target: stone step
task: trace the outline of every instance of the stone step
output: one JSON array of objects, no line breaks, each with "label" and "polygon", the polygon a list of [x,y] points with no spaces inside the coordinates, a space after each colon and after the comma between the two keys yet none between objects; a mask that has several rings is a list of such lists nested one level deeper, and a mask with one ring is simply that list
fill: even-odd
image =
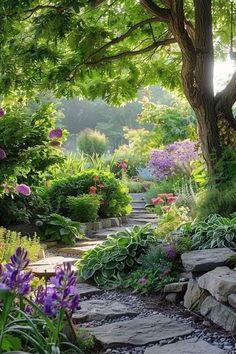
[{"label": "stone step", "polygon": [[95,299],[91,299],[93,300],[81,301],[81,308],[78,312],[74,314],[73,319],[78,323],[83,322],[98,321],[111,319],[118,318],[123,316],[128,317],[132,316],[136,316],[138,313],[129,308],[125,305],[117,301],[103,300]]},{"label": "stone step", "polygon": [[75,256],[80,257],[82,257],[86,252],[91,250],[95,248],[98,245],[103,243],[103,241],[101,239],[100,241],[96,241],[96,243],[86,244],[80,246],[66,247],[61,248],[57,250],[57,253],[60,254],[66,254]]},{"label": "stone step", "polygon": [[145,224],[149,223],[153,224],[157,224],[157,219],[151,218],[153,219],[141,218],[130,218],[129,222],[135,224]]},{"label": "stone step", "polygon": [[132,226],[128,224],[122,227],[109,229],[105,229],[100,231],[93,235],[98,239],[102,239],[103,240],[107,238],[107,236],[116,234],[118,232],[126,230],[128,228],[132,227]]},{"label": "stone step", "polygon": [[183,340],[170,344],[169,344],[162,346],[157,345],[146,349],[144,354],[223,354],[227,353],[223,350],[212,345],[207,342],[197,338],[193,338],[189,339]]},{"label": "stone step", "polygon": [[[54,275],[55,273],[55,269],[58,267],[64,265],[62,264],[66,262],[70,262],[73,264],[78,261],[78,258],[67,257],[57,256],[52,256],[54,257],[49,257],[29,264],[29,267],[32,271],[35,276],[48,278]],[[75,270],[77,268],[73,267],[74,271]]]},{"label": "stone step", "polygon": [[98,295],[102,293],[103,291],[100,289],[92,285],[85,283],[78,283],[77,285],[77,289],[79,294],[81,298],[86,297],[86,298],[90,297],[94,295]]},{"label": "stone step", "polygon": [[132,199],[135,199],[138,200],[136,199],[140,200],[144,199],[145,194],[143,193],[130,193],[130,195]]},{"label": "stone step", "polygon": [[170,339],[176,337],[188,335],[192,333],[195,330],[189,326],[170,318],[160,315],[154,315],[144,318],[139,318],[107,324],[91,329],[96,340],[105,348],[116,347],[128,345],[135,346],[153,344],[165,339]]},{"label": "stone step", "polygon": [[146,211],[145,206],[146,205],[142,205],[136,204],[136,205],[132,207],[133,212],[134,211],[138,210],[142,210]]}]

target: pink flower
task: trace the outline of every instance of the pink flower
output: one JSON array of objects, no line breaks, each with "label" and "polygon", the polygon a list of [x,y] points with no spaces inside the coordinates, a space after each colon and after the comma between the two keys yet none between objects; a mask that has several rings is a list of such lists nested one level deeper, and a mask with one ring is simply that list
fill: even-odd
[{"label": "pink flower", "polygon": [[18,193],[23,195],[26,196],[30,196],[31,194],[31,188],[25,184],[20,184],[15,187],[17,188],[15,188]]},{"label": "pink flower", "polygon": [[171,206],[165,205],[167,206],[162,206],[161,208],[164,213],[167,213],[169,211],[170,207]]},{"label": "pink flower", "polygon": [[164,193],[157,195],[161,198],[166,198],[170,197],[170,194],[168,193]]},{"label": "pink flower", "polygon": [[152,198],[151,200],[153,205],[158,205],[164,203],[164,200],[159,197],[155,198]]},{"label": "pink flower", "polygon": [[1,106],[0,108],[0,117],[3,117],[6,113],[6,112]]},{"label": "pink flower", "polygon": [[49,138],[52,139],[56,139],[61,138],[63,134],[62,129],[58,128],[54,129],[49,132]]},{"label": "pink flower", "polygon": [[177,197],[173,196],[169,196],[168,198],[167,196],[167,203],[170,204],[174,203],[176,201]]},{"label": "pink flower", "polygon": [[0,160],[2,160],[6,158],[6,153],[1,147],[0,149]]},{"label": "pink flower", "polygon": [[118,168],[119,167],[125,172],[127,172],[127,164],[125,160],[123,160],[118,164]]},{"label": "pink flower", "polygon": [[89,191],[90,194],[95,195],[96,195],[96,190],[98,189],[94,186],[90,186]]},{"label": "pink flower", "polygon": [[93,183],[94,181],[95,183],[99,181],[99,177],[97,176],[96,175],[93,179]]},{"label": "pink flower", "polygon": [[146,283],[146,278],[145,277],[141,277],[138,282],[139,282],[140,285],[145,285]]}]

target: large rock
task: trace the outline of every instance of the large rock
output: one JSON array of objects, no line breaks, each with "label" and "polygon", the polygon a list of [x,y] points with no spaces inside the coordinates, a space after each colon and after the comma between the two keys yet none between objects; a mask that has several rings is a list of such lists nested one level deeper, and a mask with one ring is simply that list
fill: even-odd
[{"label": "large rock", "polygon": [[236,294],[232,294],[228,296],[228,301],[231,306],[235,309],[236,309]]},{"label": "large rock", "polygon": [[201,276],[198,280],[198,285],[202,288],[208,291],[214,297],[219,301],[222,302],[227,302],[228,298],[228,294],[229,295],[235,292],[236,292],[236,271],[232,270],[227,267],[219,267]]},{"label": "large rock", "polygon": [[200,339],[199,340],[195,338],[185,340],[176,342],[176,343],[165,345],[161,347],[157,345],[153,347],[146,349],[145,353],[143,354],[223,354],[226,352],[225,351],[214,346]]},{"label": "large rock", "polygon": [[236,253],[227,248],[219,248],[217,249],[197,250],[183,253],[181,257],[183,265],[186,270],[186,271],[197,272],[207,272],[217,267],[225,265],[228,258],[235,254]]},{"label": "large rock", "polygon": [[228,306],[224,305],[216,300],[211,296],[208,296],[202,303],[200,308],[200,312],[203,316],[207,316],[211,321],[220,326],[224,328],[224,329],[233,333],[236,333],[236,312]]},{"label": "large rock", "polygon": [[200,288],[196,280],[191,279],[188,283],[187,290],[184,297],[184,307],[190,310],[192,310],[200,306],[201,304],[208,295],[208,293],[204,290]]},{"label": "large rock", "polygon": [[137,318],[130,320],[108,324],[107,324],[91,329],[96,339],[99,343],[105,347],[117,347],[125,345],[131,345],[138,346],[150,344],[155,343],[161,340],[166,339],[172,338],[178,336],[182,336],[191,334],[193,332],[193,328],[182,323],[180,323],[170,318],[160,315],[157,315],[144,318]]},{"label": "large rock", "polygon": [[101,300],[95,299],[90,300],[81,302],[81,308],[78,312],[74,314],[73,318],[78,322],[99,321],[105,319],[111,319],[120,317],[125,316],[134,316],[138,313],[134,311],[121,303],[117,301]]}]

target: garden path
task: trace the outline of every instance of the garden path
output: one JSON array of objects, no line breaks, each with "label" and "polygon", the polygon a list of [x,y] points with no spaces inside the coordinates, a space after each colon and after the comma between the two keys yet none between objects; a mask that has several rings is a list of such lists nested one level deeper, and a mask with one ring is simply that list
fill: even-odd
[{"label": "garden path", "polygon": [[[213,354],[236,353],[231,351],[227,350],[227,342],[223,336],[219,337],[218,333],[214,333],[211,337],[205,335],[205,331],[196,327],[190,319],[178,315],[174,312],[170,313],[165,312],[154,309],[147,309],[144,303],[139,297],[114,291],[103,291],[95,287],[85,283],[78,283],[78,291],[81,296],[81,308],[78,312],[74,314],[74,321],[81,327],[85,327],[91,329],[96,341],[96,353],[105,354]],[[148,213],[145,208],[144,194],[132,194],[133,202],[133,210],[128,219],[128,223],[119,227],[101,230],[94,234],[91,240],[81,242],[75,247],[69,247],[62,249],[57,249],[53,256],[38,262],[34,269],[42,274],[46,271],[49,276],[51,270],[53,271],[55,264],[60,264],[65,260],[74,262],[78,260],[85,251],[94,247],[105,239],[109,235],[135,225],[143,225],[150,222],[155,228],[156,224],[156,215]],[[217,337],[217,341],[213,339]]]}]

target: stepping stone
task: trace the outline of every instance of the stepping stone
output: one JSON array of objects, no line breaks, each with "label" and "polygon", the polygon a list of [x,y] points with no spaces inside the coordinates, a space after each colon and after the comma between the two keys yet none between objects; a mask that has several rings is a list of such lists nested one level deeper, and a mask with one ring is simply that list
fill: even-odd
[{"label": "stepping stone", "polygon": [[199,272],[207,272],[216,268],[217,267],[225,265],[229,257],[236,254],[236,253],[231,250],[228,248],[217,248],[219,249],[214,249],[198,250],[194,251],[186,252],[182,254],[181,258],[183,265],[186,270],[186,271]]},{"label": "stepping stone", "polygon": [[84,253],[95,248],[98,245],[102,244],[104,242],[100,240],[98,241],[90,241],[84,242],[79,245],[72,247],[65,247],[58,249],[58,252],[59,254],[64,253],[77,256],[79,257],[83,256]]},{"label": "stepping stone", "polygon": [[85,283],[78,283],[77,286],[78,293],[80,294],[80,297],[89,297],[95,295],[101,294],[103,291],[100,289],[92,285]]},{"label": "stepping stone", "polygon": [[[29,267],[36,276],[41,277],[49,278],[55,274],[55,270],[58,266],[62,266],[64,262],[70,262],[73,264],[78,261],[78,258],[64,257],[59,256],[55,256],[53,257],[49,257],[30,264],[29,263]],[[76,267],[72,267],[74,271],[75,269],[76,271]]]},{"label": "stepping stone", "polygon": [[124,316],[134,316],[138,313],[134,311],[121,303],[117,301],[101,300],[93,299],[91,300],[81,302],[81,308],[78,312],[74,314],[73,318],[78,322],[100,321],[106,319],[111,319]]},{"label": "stepping stone", "polygon": [[139,223],[146,223],[144,224],[149,223],[157,223],[157,219],[155,218],[149,219],[151,218],[130,218],[129,222],[130,220],[130,222]]},{"label": "stepping stone", "polygon": [[194,330],[193,328],[182,323],[180,323],[170,318],[160,315],[157,315],[144,318],[137,318],[130,320],[108,324],[103,325],[92,329],[94,335],[96,340],[104,347],[117,347],[125,345],[131,345],[138,346],[150,344],[155,343],[161,340],[166,339],[172,338],[178,336],[183,336],[191,334]]},{"label": "stepping stone", "polygon": [[223,354],[227,353],[225,351],[214,346],[200,339],[199,340],[195,338],[190,339],[176,342],[176,343],[165,345],[161,347],[157,345],[147,349],[146,350],[144,354]]},{"label": "stepping stone", "polygon": [[134,212],[130,214],[129,218],[132,219],[130,218],[134,218],[138,219],[136,218],[152,219],[157,219],[157,215],[156,214],[141,212],[142,211],[138,212]]}]

